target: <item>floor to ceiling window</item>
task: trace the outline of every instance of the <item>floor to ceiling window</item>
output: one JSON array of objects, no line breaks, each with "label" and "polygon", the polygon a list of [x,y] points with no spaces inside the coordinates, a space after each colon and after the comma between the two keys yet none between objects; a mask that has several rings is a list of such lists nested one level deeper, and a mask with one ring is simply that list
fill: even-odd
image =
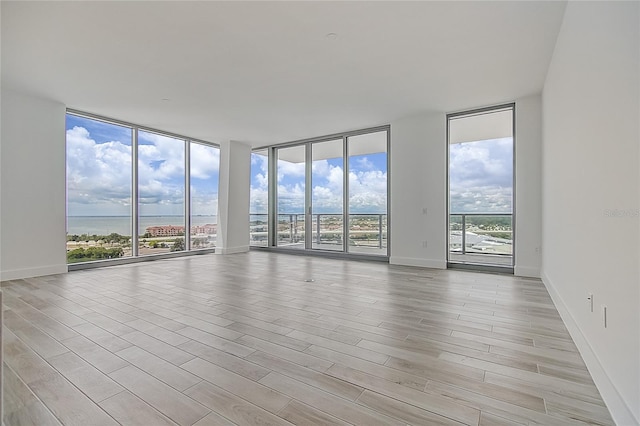
[{"label": "floor to ceiling window", "polygon": [[451,266],[460,265],[475,265],[513,268],[514,225],[513,192],[514,184],[514,134],[513,127],[514,105],[500,107],[448,115],[448,119],[449,175],[449,214],[448,218],[449,240],[448,261]]},{"label": "floor to ceiling window", "polygon": [[67,263],[75,263],[214,248],[217,231],[219,148],[203,142],[166,134],[161,132],[69,110],[66,117],[67,143]]},{"label": "floor to ceiling window", "polygon": [[190,197],[191,201],[190,210],[190,246],[191,250],[214,248],[216,244],[217,234],[217,222],[218,200],[220,151],[218,147],[196,142],[190,142],[189,146],[190,180]]},{"label": "floor to ceiling window", "polygon": [[305,145],[277,149],[277,209],[276,242],[278,246],[285,246],[291,248],[305,248],[305,208],[306,166]]},{"label": "floor to ceiling window", "polygon": [[154,254],[184,250],[185,218],[185,140],[140,130],[138,136],[138,235],[142,236],[138,243],[138,255]]},{"label": "floor to ceiling window", "polygon": [[349,195],[349,249],[352,253],[375,254],[387,254],[387,234],[388,220],[387,209],[388,204],[387,186],[387,130],[348,137]]},{"label": "floor to ceiling window", "polygon": [[251,157],[250,176],[251,174],[250,189],[250,246],[267,246],[269,241],[268,224],[268,211],[269,205],[268,186],[269,188],[268,180],[269,176],[268,169],[268,150],[261,150],[252,152]]},{"label": "floor to ceiling window", "polygon": [[68,263],[73,263],[132,256],[132,205],[132,156],[133,128],[67,113],[66,120],[67,188],[67,255]]},{"label": "floor to ceiling window", "polygon": [[311,153],[311,232],[311,248],[321,250],[344,251],[344,175],[343,138],[334,140],[314,143],[310,145]]},{"label": "floor to ceiling window", "polygon": [[[252,246],[275,247],[285,250],[311,250],[317,252],[344,253],[388,257],[388,157],[389,127],[378,128],[306,140],[300,142],[260,149],[252,153],[251,182],[251,203],[250,232]],[[270,172],[275,176],[268,178]]]}]

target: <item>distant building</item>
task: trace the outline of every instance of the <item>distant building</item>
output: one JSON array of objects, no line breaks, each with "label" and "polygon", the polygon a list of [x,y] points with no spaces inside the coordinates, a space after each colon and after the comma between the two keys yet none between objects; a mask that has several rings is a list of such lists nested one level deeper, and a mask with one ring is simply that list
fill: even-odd
[{"label": "distant building", "polygon": [[184,235],[184,226],[166,225],[160,226],[152,226],[146,228],[146,232],[150,235],[154,237],[177,236]]},{"label": "distant building", "polygon": [[197,225],[191,226],[191,234],[193,235],[204,234],[216,234],[217,229],[217,225],[215,224],[207,224],[203,225]]},{"label": "distant building", "polygon": [[[179,236],[184,235],[184,226],[176,225],[163,225],[159,226],[152,226],[146,228],[146,233],[153,237],[164,237]],[[216,234],[217,228],[217,224],[206,224],[204,225],[197,225],[191,226],[191,235],[212,234]]]}]

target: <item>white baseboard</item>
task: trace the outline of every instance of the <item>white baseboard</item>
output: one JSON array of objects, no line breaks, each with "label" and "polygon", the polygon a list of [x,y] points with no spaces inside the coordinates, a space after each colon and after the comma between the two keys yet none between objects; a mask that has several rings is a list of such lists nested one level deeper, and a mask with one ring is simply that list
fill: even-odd
[{"label": "white baseboard", "polygon": [[516,276],[523,277],[540,278],[540,268],[521,266],[516,265],[514,269],[514,275]]},{"label": "white baseboard", "polygon": [[20,269],[10,270],[6,270],[0,271],[0,281],[4,281],[11,280],[34,277],[57,274],[64,273],[68,273],[67,264],[61,265],[53,265],[35,268]]},{"label": "white baseboard", "polygon": [[442,269],[446,269],[446,261],[442,260],[403,257],[391,256],[388,263],[395,265],[412,266],[429,268]]},{"label": "white baseboard", "polygon": [[216,247],[215,252],[215,254],[220,254],[224,255],[229,254],[243,253],[249,251],[249,246],[247,245],[245,246],[241,246],[237,247],[227,248]]},{"label": "white baseboard", "polygon": [[607,374],[605,369],[575,320],[552,282],[544,272],[541,273],[542,280],[550,295],[561,317],[580,353],[602,397],[614,420],[617,425],[640,425],[640,419],[636,418],[633,412],[618,391],[616,387]]}]

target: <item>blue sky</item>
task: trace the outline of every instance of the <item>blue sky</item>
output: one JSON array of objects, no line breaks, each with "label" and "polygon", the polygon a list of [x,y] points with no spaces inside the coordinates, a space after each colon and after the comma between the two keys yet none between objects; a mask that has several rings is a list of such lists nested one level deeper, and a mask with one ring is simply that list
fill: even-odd
[{"label": "blue sky", "polygon": [[[68,114],[66,123],[67,139],[67,196],[69,216],[126,216],[131,214],[131,149],[132,131],[128,128]],[[184,211],[184,141],[142,131],[138,135],[140,215],[182,215]],[[217,215],[219,152],[217,148],[191,143],[191,177],[192,215]]]},{"label": "blue sky", "polygon": [[[68,215],[73,216],[127,216],[131,210],[131,129],[69,114],[67,118],[67,181]],[[511,138],[489,140],[450,145],[450,203],[452,212],[487,212],[512,213],[512,200],[513,144]],[[156,134],[141,131],[139,135],[139,173],[140,211],[142,215],[182,215],[184,208],[184,149],[182,141]],[[349,163],[350,211],[354,213],[386,213],[386,196],[387,165],[385,152],[351,157]],[[219,149],[194,143],[191,146],[191,174],[192,214],[197,215],[217,214]],[[313,161],[312,193],[314,213],[338,213],[342,211],[342,189],[343,169],[342,158]],[[304,164],[279,161],[278,195],[280,212],[304,213]],[[267,156],[252,154],[251,185],[251,213],[267,213]]]}]

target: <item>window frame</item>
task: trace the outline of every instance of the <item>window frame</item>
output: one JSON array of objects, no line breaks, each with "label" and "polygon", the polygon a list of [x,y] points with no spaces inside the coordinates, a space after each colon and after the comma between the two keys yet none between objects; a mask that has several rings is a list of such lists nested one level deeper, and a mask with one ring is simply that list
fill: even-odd
[{"label": "window frame", "polygon": [[[165,258],[211,253],[215,253],[215,248],[195,249],[191,248],[191,190],[190,186],[191,180],[191,143],[195,143],[220,150],[220,145],[215,143],[125,121],[86,112],[68,108],[66,108],[65,119],[69,115],[131,129],[132,136],[131,143],[131,195],[130,216],[132,233],[131,238],[132,252],[131,256],[113,259],[97,260],[75,263],[66,263],[69,271],[154,260]],[[175,252],[140,255],[139,250],[140,233],[139,226],[139,154],[138,150],[139,144],[139,135],[140,131],[180,140],[184,142],[184,184],[183,213],[185,232],[184,238],[185,250]],[[66,201],[66,213],[64,217],[68,217],[68,201]],[[217,193],[219,193],[219,187],[220,177],[218,168],[218,186]],[[65,188],[67,188],[67,179],[65,173]],[[67,160],[67,154],[65,149],[65,163]],[[218,218],[216,213],[216,224]]]},{"label": "window frame", "polygon": [[[271,145],[255,147],[252,152],[268,150],[268,242],[267,246],[251,245],[249,249],[285,252],[295,254],[323,256],[388,262],[391,253],[391,152],[391,125],[374,127],[338,133]],[[277,208],[277,172],[278,150],[290,147],[305,146],[306,158],[306,182],[310,183],[311,165],[311,150],[314,143],[333,141],[342,138],[343,148],[343,221],[344,251],[329,251],[313,249],[309,246],[311,232],[305,232],[308,234],[304,249],[288,249],[284,247],[278,247],[276,234],[278,213]],[[347,242],[349,233],[349,162],[348,141],[350,137],[379,132],[386,132],[386,216],[386,252],[382,255],[352,252]],[[311,188],[306,189],[305,216],[309,218],[310,196]]]}]

